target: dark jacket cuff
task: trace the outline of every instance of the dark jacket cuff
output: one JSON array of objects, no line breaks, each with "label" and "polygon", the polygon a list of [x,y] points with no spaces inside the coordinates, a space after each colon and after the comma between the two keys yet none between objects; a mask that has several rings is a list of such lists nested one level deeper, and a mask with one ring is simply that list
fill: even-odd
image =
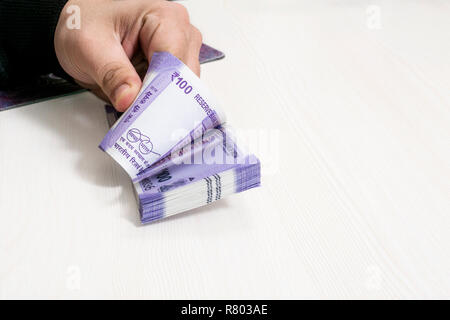
[{"label": "dark jacket cuff", "polygon": [[0,73],[1,71],[0,80],[12,82],[51,72],[59,73],[63,70],[59,65],[54,48],[54,35],[56,27],[61,11],[68,0],[2,0],[0,3]]}]

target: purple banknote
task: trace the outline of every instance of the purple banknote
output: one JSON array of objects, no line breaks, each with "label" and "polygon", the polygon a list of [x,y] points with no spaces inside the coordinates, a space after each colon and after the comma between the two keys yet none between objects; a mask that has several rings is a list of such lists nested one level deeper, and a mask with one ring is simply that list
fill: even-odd
[{"label": "purple banknote", "polygon": [[209,90],[191,70],[178,59],[169,53],[165,52],[158,52],[153,55],[147,74],[144,79],[142,89],[130,107],[113,126],[100,144],[100,148],[113,157],[125,170],[129,174],[133,181],[137,181],[141,175],[157,161],[186,144],[189,140],[199,138],[206,130],[216,127],[225,121],[225,116],[217,101]]},{"label": "purple banknote", "polygon": [[160,219],[208,204],[221,199],[226,196],[260,186],[260,162],[254,155],[240,155],[240,159],[230,163],[215,163],[207,164],[183,163],[166,167],[157,173],[134,184],[135,191],[139,206],[141,222],[145,223]]}]

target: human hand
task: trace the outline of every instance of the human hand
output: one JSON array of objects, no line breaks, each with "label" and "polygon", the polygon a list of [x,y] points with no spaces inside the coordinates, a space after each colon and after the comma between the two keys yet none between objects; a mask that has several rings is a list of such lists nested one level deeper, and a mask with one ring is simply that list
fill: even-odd
[{"label": "human hand", "polygon": [[[133,101],[141,88],[142,82],[138,72],[143,70],[143,57],[148,62],[156,51],[167,51],[179,58],[198,75],[200,74],[199,55],[202,38],[201,34],[190,22],[187,11],[181,4],[159,0],[70,0],[62,10],[55,33],[54,41],[56,54],[63,69],[79,83],[89,89],[102,98],[110,100],[118,111],[125,111]],[[73,5],[78,6],[80,14],[80,29],[71,29],[67,27],[67,19],[71,17],[66,9]]]}]

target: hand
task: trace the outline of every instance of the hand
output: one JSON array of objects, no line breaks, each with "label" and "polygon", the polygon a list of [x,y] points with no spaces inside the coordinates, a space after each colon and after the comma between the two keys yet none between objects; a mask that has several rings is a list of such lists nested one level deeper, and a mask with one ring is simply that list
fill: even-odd
[{"label": "hand", "polygon": [[[202,38],[201,34],[190,22],[187,11],[181,4],[159,0],[70,0],[62,10],[55,33],[55,48],[57,57],[63,69],[79,83],[83,86],[90,89],[100,97],[109,99],[118,111],[125,111],[133,101],[141,88],[142,82],[138,73],[139,69],[143,70],[142,58],[149,62],[154,52],[159,51],[168,51],[180,59],[198,75],[200,74],[199,55]],[[80,7],[80,29],[72,29],[67,26],[67,19],[73,17],[67,10],[72,4]]]}]

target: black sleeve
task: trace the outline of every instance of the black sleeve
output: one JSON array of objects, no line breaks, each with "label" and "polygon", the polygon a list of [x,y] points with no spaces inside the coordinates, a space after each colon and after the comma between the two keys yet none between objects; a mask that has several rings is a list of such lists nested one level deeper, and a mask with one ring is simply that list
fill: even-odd
[{"label": "black sleeve", "polygon": [[0,88],[22,80],[27,77],[31,77],[52,72],[61,74],[62,70],[57,60],[54,48],[54,33],[59,17],[61,11],[68,0],[0,0]]}]

